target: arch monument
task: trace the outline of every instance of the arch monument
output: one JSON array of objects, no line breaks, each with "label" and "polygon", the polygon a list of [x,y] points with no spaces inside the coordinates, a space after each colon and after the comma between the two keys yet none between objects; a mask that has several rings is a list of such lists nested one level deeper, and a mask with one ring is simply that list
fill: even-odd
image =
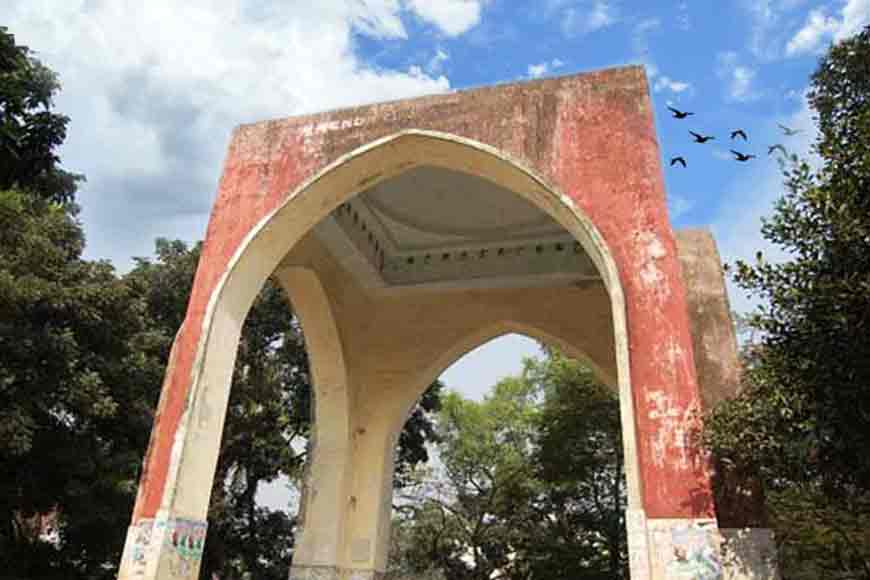
[{"label": "arch monument", "polygon": [[[770,541],[754,497],[725,506],[714,497],[711,462],[697,443],[703,408],[738,388],[736,346],[716,247],[706,231],[675,232],[670,224],[647,81],[642,67],[625,67],[584,74],[378,104],[241,126],[233,132],[186,316],[172,349],[119,574],[119,579],[196,579],[207,526],[206,517],[241,326],[254,299],[270,275],[284,287],[305,332],[315,390],[313,442],[300,512],[301,522],[291,579],[382,578],[388,550],[394,448],[406,416],[422,392],[453,361],[487,340],[512,331],[539,338],[587,361],[620,396],[628,496],[626,517],[632,579],[772,577]],[[705,576],[686,576],[687,554],[705,566]]]}]

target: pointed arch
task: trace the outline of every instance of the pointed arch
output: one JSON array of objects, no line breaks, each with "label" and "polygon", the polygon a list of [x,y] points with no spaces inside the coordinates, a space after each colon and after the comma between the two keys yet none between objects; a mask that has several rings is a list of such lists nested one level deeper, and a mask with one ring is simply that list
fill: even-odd
[{"label": "pointed arch", "polygon": [[[592,368],[601,381],[617,390],[620,403],[620,411],[623,434],[629,509],[638,509],[642,502],[639,475],[637,468],[638,459],[634,440],[636,431],[633,419],[633,399],[629,388],[623,390],[623,382],[617,377],[612,377],[587,357],[585,353],[568,339],[529,323],[516,320],[503,320],[484,326],[466,334],[444,351],[429,365],[420,372],[414,383],[415,388],[408,391],[413,398],[403,402],[405,411],[391,428],[395,439],[397,437],[422,392],[442,374],[446,369],[476,348],[502,336],[515,333],[555,346],[568,356],[581,360]],[[617,368],[617,372],[621,375],[625,369]]]},{"label": "pointed arch", "polygon": [[625,299],[617,265],[604,239],[590,218],[566,195],[547,183],[533,171],[493,147],[465,138],[440,132],[410,129],[374,141],[340,157],[290,192],[279,206],[259,221],[242,240],[211,293],[203,315],[187,393],[187,405],[172,436],[171,454],[164,450],[169,467],[159,495],[161,509],[201,518],[207,512],[208,496],[199,492],[214,472],[238,339],[247,312],[264,282],[294,245],[321,220],[337,207],[362,191],[418,165],[431,165],[463,172],[492,181],[524,198],[549,215],[575,237],[595,264],[608,291],[612,308],[619,389],[624,406],[623,421],[627,444],[634,448],[634,427],[630,381]]}]

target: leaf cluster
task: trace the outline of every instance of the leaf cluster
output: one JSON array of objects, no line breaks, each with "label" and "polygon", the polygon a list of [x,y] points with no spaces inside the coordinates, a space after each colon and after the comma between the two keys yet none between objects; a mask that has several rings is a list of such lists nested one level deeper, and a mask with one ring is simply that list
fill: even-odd
[{"label": "leaf cluster", "polygon": [[453,392],[445,394],[438,417],[437,467],[415,472],[417,483],[404,489],[395,520],[391,569],[396,577],[439,573],[449,579],[620,578],[627,574],[625,535],[623,462],[618,405],[615,395],[597,381],[590,370],[552,350],[544,360],[528,359],[521,376],[505,378],[480,402],[468,400]]},{"label": "leaf cluster", "polygon": [[783,165],[784,191],[761,228],[764,238],[787,254],[782,262],[767,262],[760,253],[754,263],[738,262],[734,280],[763,304],[747,318],[753,339],[744,346],[744,389],[740,396],[716,409],[709,421],[708,441],[722,463],[761,480],[783,553],[804,559],[807,568],[829,578],[870,578],[870,554],[866,550],[866,529],[854,522],[866,522],[870,483],[870,379],[870,265],[870,25],[856,35],[831,46],[813,74],[808,99],[815,113],[820,135],[814,149],[820,163],[813,165],[794,156]]},{"label": "leaf cluster", "polygon": [[78,182],[85,178],[61,169],[56,149],[64,142],[69,118],[52,111],[53,99],[60,87],[57,75],[33,57],[29,48],[17,44],[14,37],[6,27],[0,26],[0,190],[14,189],[25,190],[43,200],[65,204],[73,201]]}]

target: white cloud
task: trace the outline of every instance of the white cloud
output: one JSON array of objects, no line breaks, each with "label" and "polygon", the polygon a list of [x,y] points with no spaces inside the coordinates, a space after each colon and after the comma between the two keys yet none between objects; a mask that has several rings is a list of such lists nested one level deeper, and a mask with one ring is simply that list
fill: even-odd
[{"label": "white cloud", "polygon": [[588,29],[592,31],[608,26],[616,22],[617,18],[615,8],[611,5],[604,1],[600,0],[595,2],[593,7],[587,18],[586,24]]},{"label": "white cloud", "polygon": [[758,57],[763,56],[771,51],[772,43],[769,42],[771,31],[778,20],[778,12],[775,8],[774,3],[770,0],[745,0],[745,5],[747,5],[752,23],[752,29],[749,44],[750,50]]},{"label": "white cloud", "polygon": [[763,61],[770,61],[780,57],[782,49],[787,37],[787,22],[794,18],[793,14],[796,9],[807,3],[808,0],[743,0],[743,6],[749,14],[750,22],[750,36],[747,44],[754,57]]},{"label": "white cloud", "polygon": [[536,64],[529,65],[527,69],[527,75],[531,78],[539,78],[565,65],[564,62],[557,58],[556,58],[549,62],[543,62]]},{"label": "white cloud", "polygon": [[444,64],[450,59],[449,54],[443,48],[438,48],[433,56],[429,61],[426,67],[427,72],[430,74],[439,74],[443,70]]},{"label": "white cloud", "polygon": [[684,93],[688,95],[694,95],[694,90],[690,82],[675,79],[661,73],[658,67],[649,57],[648,34],[661,31],[661,21],[657,18],[647,18],[636,23],[632,29],[632,47],[638,61],[645,66],[648,78],[653,92],[658,93],[665,91],[675,94]]},{"label": "white cloud", "polygon": [[664,90],[668,90],[674,93],[681,93],[691,89],[691,84],[684,81],[676,81],[665,75],[663,75],[656,78],[653,87],[654,92],[660,92]]},{"label": "white cloud", "polygon": [[408,8],[417,14],[421,19],[436,26],[449,36],[457,36],[473,28],[480,20],[483,4],[483,0],[406,0]]},{"label": "white cloud", "polygon": [[547,73],[549,67],[548,63],[545,62],[534,65],[529,65],[527,71],[529,77],[533,78],[537,78],[541,77]]},{"label": "white cloud", "polygon": [[633,51],[639,55],[644,55],[649,52],[648,39],[648,35],[652,32],[656,32],[661,30],[661,21],[657,18],[647,18],[636,23],[633,28],[632,33],[632,43]]},{"label": "white cloud", "polygon": [[806,53],[816,52],[822,47],[822,43],[825,38],[831,37],[837,32],[840,23],[835,18],[826,15],[824,9],[818,9],[811,11],[804,26],[788,43],[786,47],[786,56],[793,56]]},{"label": "white cloud", "polygon": [[728,51],[717,54],[717,66],[716,70],[717,76],[727,82],[725,99],[729,101],[746,102],[754,100],[761,96],[761,92],[755,89],[754,82],[757,73],[754,68],[741,64],[736,53],[732,51]]},{"label": "white cloud", "polygon": [[[650,61],[642,61],[646,68],[647,74],[652,87],[653,91],[657,93],[667,90],[675,94],[685,93],[689,95],[695,94],[691,83],[684,81],[678,81],[666,75],[661,75],[657,65]],[[669,102],[667,104],[674,104]]]},{"label": "white cloud", "polygon": [[841,40],[860,32],[864,26],[870,24],[870,0],[849,0],[842,10],[842,19],[841,24],[834,36],[835,41]]},{"label": "white cloud", "polygon": [[165,236],[193,240],[202,239],[231,130],[239,123],[450,90],[448,79],[421,71],[374,70],[354,53],[353,31],[380,38],[405,38],[399,0],[332,1],[304,4],[203,0],[150,0],[146,2],[89,2],[77,0],[5,0],[4,20],[19,42],[35,49],[39,58],[59,73],[63,87],[56,108],[71,117],[68,140],[60,152],[66,168],[88,175],[79,195],[88,241],[87,256],[108,258],[124,270],[133,255],[151,255],[155,236]]},{"label": "white cloud", "polygon": [[[377,38],[406,38],[406,32],[399,16],[400,5],[397,0],[362,0],[355,3],[347,3],[350,17],[355,26],[363,32]],[[278,13],[280,9],[275,8],[273,13]]]},{"label": "white cloud", "polygon": [[752,86],[752,82],[756,75],[755,70],[745,66],[735,66],[732,72],[732,82],[730,92],[731,97],[736,100],[748,100],[752,98],[753,93],[751,90]]},{"label": "white cloud", "polygon": [[[561,12],[561,26],[563,34],[569,37],[580,36],[594,32],[612,25],[619,21],[619,12],[612,1],[604,0],[595,0],[591,2],[584,2],[579,5],[566,7]],[[561,7],[563,2],[551,3],[551,7]]]},{"label": "white cloud", "polygon": [[786,46],[786,56],[796,56],[811,53],[816,53],[824,49],[826,43],[832,40],[838,41],[860,32],[863,26],[870,24],[870,0],[848,0],[840,11],[840,18],[828,16],[823,8],[811,10],[803,26],[789,41]]}]

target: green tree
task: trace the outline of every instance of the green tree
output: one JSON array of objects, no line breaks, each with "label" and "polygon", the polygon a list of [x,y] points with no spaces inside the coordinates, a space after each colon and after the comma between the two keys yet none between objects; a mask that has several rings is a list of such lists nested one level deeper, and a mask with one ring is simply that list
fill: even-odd
[{"label": "green tree", "polygon": [[522,578],[525,573],[516,569],[524,563],[514,560],[515,546],[525,540],[519,532],[535,481],[530,460],[535,423],[534,390],[519,378],[509,378],[500,382],[483,402],[471,401],[452,391],[444,397],[438,419],[439,454],[443,467],[443,477],[420,480],[420,487],[402,501],[408,522],[397,525],[408,529],[412,535],[408,553],[398,555],[398,563],[407,562],[415,572],[424,572],[427,568],[438,567],[450,580],[487,580],[493,577]]},{"label": "green tree", "polygon": [[390,571],[397,577],[436,576],[438,571],[448,580],[596,578],[626,578],[627,560],[624,514],[625,494],[619,408],[615,394],[597,381],[588,368],[551,350],[546,358],[526,360],[523,375],[502,380],[482,402],[469,401],[454,392],[446,395],[438,420],[438,447],[443,473],[431,468],[416,472],[416,485],[408,487],[397,505]]},{"label": "green tree", "polygon": [[627,542],[625,517],[626,493],[619,402],[614,391],[600,382],[589,368],[552,350],[546,359],[530,361],[525,369],[526,379],[536,385],[544,394],[538,425],[539,434],[534,461],[537,467],[542,492],[538,499],[536,524],[543,530],[534,535],[527,549],[534,578],[628,578]]},{"label": "green tree", "polygon": [[[0,28],[0,295],[0,563],[7,578],[108,578],[112,574],[102,566],[120,553],[135,484],[148,416],[140,402],[148,366],[135,344],[143,328],[139,305],[108,263],[81,260],[84,238],[73,197],[78,178],[60,169],[55,149],[64,139],[67,119],[51,111],[52,99],[59,87],[56,77],[17,43],[5,28]],[[59,526],[57,543],[40,538],[42,517],[55,515]]]},{"label": "green tree", "polygon": [[[870,457],[866,452],[870,442],[870,284],[870,39],[870,27],[830,47],[812,77],[808,101],[815,112],[820,136],[814,148],[822,164],[817,169],[793,156],[784,167],[785,191],[761,229],[765,239],[786,251],[788,258],[782,263],[765,262],[761,255],[755,263],[737,262],[735,282],[761,299],[762,304],[748,320],[758,339],[745,347],[745,389],[741,396],[717,409],[711,420],[710,441],[720,459],[761,476],[782,551],[781,561],[791,577],[870,578],[870,541],[866,532],[870,517]],[[802,572],[789,569],[789,561],[801,561]]]},{"label": "green tree", "polygon": [[56,149],[66,138],[67,117],[52,111],[53,99],[60,87],[56,74],[33,57],[28,48],[17,44],[6,27],[0,26],[0,190],[19,189],[45,200],[65,203],[73,201],[77,183],[84,177],[67,172],[60,168]]}]

